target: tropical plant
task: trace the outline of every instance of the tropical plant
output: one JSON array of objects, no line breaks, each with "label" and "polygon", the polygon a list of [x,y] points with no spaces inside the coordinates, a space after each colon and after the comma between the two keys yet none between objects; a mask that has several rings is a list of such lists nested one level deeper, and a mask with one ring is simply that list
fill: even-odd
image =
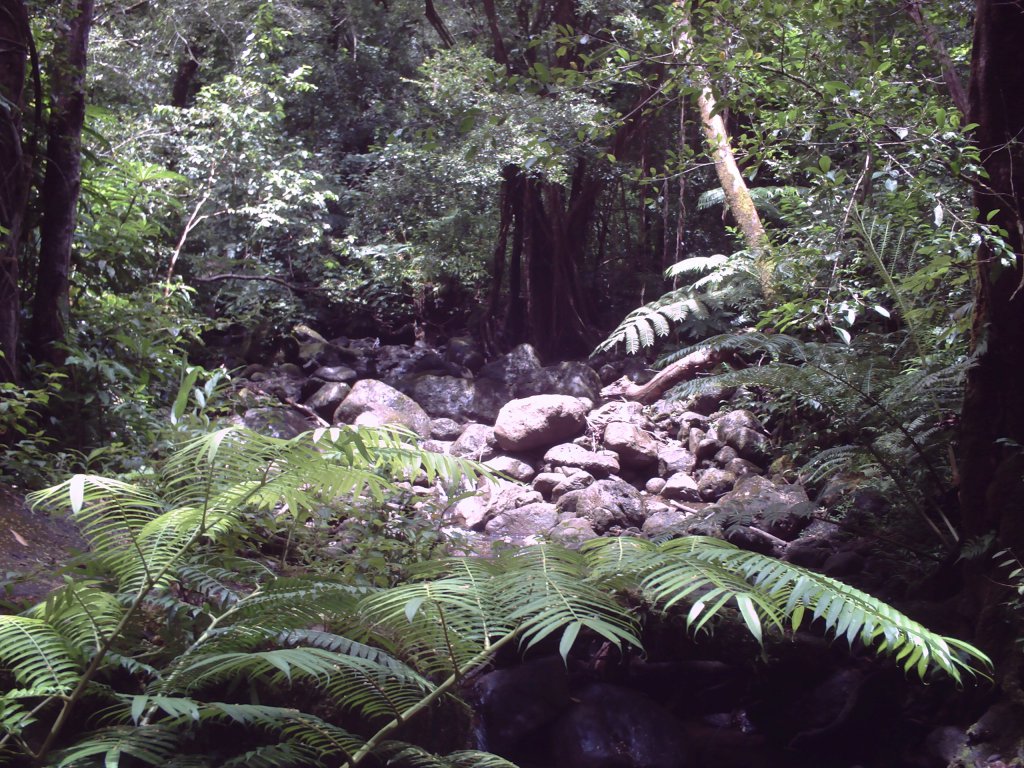
[{"label": "tropical plant", "polygon": [[[988,660],[972,646],[934,634],[872,597],[824,576],[711,539],[689,538],[659,544],[627,538],[597,540],[578,552],[543,544],[489,558],[459,557],[424,563],[416,580],[388,589],[357,588],[330,575],[272,570],[259,553],[260,529],[269,514],[287,525],[313,523],[310,512],[326,502],[387,495],[401,477],[458,483],[480,473],[475,464],[421,451],[400,431],[332,427],[283,441],[232,427],[195,438],[178,448],[145,484],[82,474],[32,497],[35,505],[67,507],[93,549],[83,572],[41,604],[20,615],[0,617],[0,664],[15,685],[0,697],[0,749],[29,756],[37,765],[115,765],[123,758],[170,766],[356,766],[373,754],[387,755],[393,765],[508,765],[485,753],[459,752],[440,759],[434,746],[392,742],[397,727],[455,697],[460,681],[511,643],[526,648],[551,639],[566,657],[581,633],[592,633],[619,647],[641,645],[641,616],[630,603],[640,596],[656,610],[687,604],[686,621],[695,632],[734,614],[759,641],[767,630],[794,631],[808,624],[893,657],[906,670],[922,675],[936,669],[959,681],[964,673],[985,672]],[[82,721],[86,701],[98,714]]]}]

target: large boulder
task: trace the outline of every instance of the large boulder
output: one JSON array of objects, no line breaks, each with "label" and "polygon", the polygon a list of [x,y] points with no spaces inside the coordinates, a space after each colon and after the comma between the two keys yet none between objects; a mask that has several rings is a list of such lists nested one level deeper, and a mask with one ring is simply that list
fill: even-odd
[{"label": "large boulder", "polygon": [[587,519],[597,534],[607,533],[613,526],[622,529],[633,527],[638,528],[642,526],[647,515],[643,498],[633,486],[620,479],[606,479],[597,481],[577,493],[575,500],[575,516]]},{"label": "large boulder", "polygon": [[716,422],[717,433],[720,440],[735,449],[739,457],[765,467],[771,459],[771,445],[763,426],[751,412],[743,409],[738,409],[724,414]]},{"label": "large boulder", "polygon": [[649,429],[651,424],[644,412],[644,407],[641,403],[629,401],[610,401],[593,410],[588,416],[588,421],[592,427],[598,428],[605,427],[613,422],[620,422],[634,425],[643,429]]},{"label": "large boulder", "polygon": [[573,705],[552,728],[552,742],[554,746],[554,765],[564,768],[683,768],[693,762],[689,758],[690,750],[683,736],[682,724],[662,706],[639,692],[605,683],[593,683],[573,697]]},{"label": "large boulder", "polygon": [[512,397],[510,390],[504,384],[488,379],[469,379],[433,374],[421,374],[405,378],[402,382],[402,390],[420,405],[430,416],[450,418],[456,420],[470,420],[490,423],[494,421],[502,405]]},{"label": "large boulder", "polygon": [[261,407],[247,410],[238,420],[241,425],[261,434],[277,438],[290,439],[310,429],[310,424],[302,415],[292,408],[277,407]]},{"label": "large boulder", "polygon": [[484,527],[484,532],[493,537],[516,543],[532,543],[555,527],[558,522],[558,515],[553,504],[542,502],[535,502],[503,511],[489,518]]},{"label": "large boulder", "polygon": [[500,447],[507,451],[523,451],[555,445],[580,434],[586,426],[586,416],[590,405],[589,401],[563,395],[539,395],[511,401],[501,408],[495,423],[494,432]]},{"label": "large boulder", "polygon": [[419,405],[407,396],[383,382],[373,379],[364,379],[357,382],[350,393],[335,411],[333,419],[334,423],[353,423],[369,425],[397,424],[408,428],[423,437],[430,437],[431,422],[430,418]]},{"label": "large boulder", "polygon": [[806,490],[799,484],[778,485],[763,477],[756,475],[746,475],[736,480],[734,488],[719,499],[716,508],[726,524],[733,523],[752,524],[779,539],[791,542],[809,523],[816,506],[809,502]]},{"label": "large boulder", "polygon": [[600,377],[592,368],[583,363],[569,361],[527,372],[527,373],[513,384],[513,394],[517,397],[525,397],[544,394],[559,394],[590,399],[596,402],[599,397],[601,389]]},{"label": "large boulder", "polygon": [[603,441],[606,448],[616,453],[623,466],[639,468],[645,468],[657,465],[660,446],[654,435],[633,423],[619,422],[609,422],[605,428]]},{"label": "large boulder", "polygon": [[478,377],[497,381],[511,388],[519,381],[525,378],[542,367],[539,357],[533,347],[528,344],[521,344],[506,354],[484,365],[479,369]]}]

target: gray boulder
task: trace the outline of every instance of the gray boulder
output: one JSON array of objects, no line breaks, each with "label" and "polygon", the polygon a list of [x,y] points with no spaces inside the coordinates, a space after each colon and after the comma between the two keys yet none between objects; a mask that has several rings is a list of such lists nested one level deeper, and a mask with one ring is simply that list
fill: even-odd
[{"label": "gray boulder", "polygon": [[693,520],[693,513],[688,510],[668,507],[654,512],[645,520],[642,529],[643,534],[651,538],[660,537],[682,536],[688,534],[690,524]]},{"label": "gray boulder", "polygon": [[530,543],[551,530],[558,522],[558,515],[553,504],[536,502],[501,512],[489,518],[484,527],[484,532],[491,536],[518,543]]},{"label": "gray boulder", "polygon": [[330,382],[353,382],[358,376],[355,370],[347,366],[341,365],[336,366],[323,366],[319,367],[311,373],[312,378]]},{"label": "gray boulder", "polygon": [[606,448],[616,453],[623,466],[639,468],[651,467],[657,465],[659,452],[659,443],[651,433],[631,423],[619,422],[609,422],[605,428],[603,441]]},{"label": "gray boulder", "polygon": [[494,432],[500,447],[507,451],[524,451],[554,445],[576,436],[584,430],[589,403],[582,399],[561,395],[540,395],[511,401],[501,408],[495,423]]},{"label": "gray boulder", "polygon": [[662,497],[669,500],[685,502],[700,502],[702,498],[698,484],[689,474],[678,472],[668,478],[661,490]]},{"label": "gray boulder", "polygon": [[592,484],[595,480],[594,476],[582,469],[579,469],[566,476],[563,476],[562,481],[556,484],[551,491],[551,497],[552,501],[557,502],[569,493],[576,491],[580,491]]},{"label": "gray boulder", "polygon": [[621,528],[636,527],[642,526],[646,518],[646,511],[643,498],[633,486],[619,479],[606,479],[597,481],[581,491],[576,499],[576,516],[587,519],[598,534],[605,533],[614,526]]},{"label": "gray boulder", "polygon": [[350,393],[338,407],[333,416],[334,423],[354,423],[368,425],[398,424],[406,427],[423,437],[430,437],[430,418],[419,405],[407,396],[381,381],[372,379],[364,379],[357,382]]},{"label": "gray boulder", "polygon": [[260,434],[281,439],[290,439],[310,429],[310,424],[304,417],[292,408],[278,407],[262,407],[248,410],[237,420],[244,426]]},{"label": "gray boulder", "polygon": [[594,402],[598,400],[601,389],[600,377],[593,369],[584,363],[574,362],[565,362],[528,372],[513,384],[513,395],[518,398],[544,394],[558,394],[589,399]]},{"label": "gray boulder", "polygon": [[548,534],[551,539],[569,548],[576,548],[584,542],[597,537],[589,521],[583,518],[566,518],[557,523]]},{"label": "gray boulder", "polygon": [[352,387],[347,383],[331,381],[326,381],[303,403],[317,413],[322,419],[330,420],[340,404],[350,394]]},{"label": "gray boulder", "polygon": [[486,461],[498,455],[498,446],[493,428],[482,424],[473,423],[466,426],[464,430],[455,441],[450,450],[451,455],[462,458],[468,458],[479,461]]},{"label": "gray boulder", "polygon": [[510,390],[501,383],[487,379],[470,379],[434,374],[421,374],[402,379],[402,390],[423,407],[428,414],[435,417],[445,417],[457,420],[470,420],[490,423],[494,421],[502,405],[512,397]]},{"label": "gray boulder", "polygon": [[696,466],[696,457],[688,449],[677,443],[670,443],[660,447],[658,455],[659,465],[659,474],[665,478],[679,472],[692,473]]},{"label": "gray boulder", "polygon": [[588,421],[592,427],[598,428],[605,427],[613,422],[620,422],[634,425],[643,429],[648,429],[651,425],[649,420],[644,413],[644,406],[640,403],[629,401],[613,401],[604,404],[590,412],[588,416]]},{"label": "gray boulder", "polygon": [[536,470],[528,463],[512,457],[503,455],[499,455],[484,462],[486,466],[511,478],[523,482],[529,482],[536,474]]},{"label": "gray boulder", "polygon": [[732,491],[724,495],[718,502],[717,506],[728,518],[745,523],[751,523],[774,537],[791,542],[809,523],[815,507],[810,503],[803,487],[797,484],[778,485],[763,477],[755,475],[747,475],[737,480]]},{"label": "gray boulder", "polygon": [[565,466],[578,468],[597,476],[605,476],[619,472],[620,467],[618,459],[615,454],[607,451],[600,452],[590,451],[583,447],[572,443],[565,443],[551,447],[545,454],[543,459],[546,464],[552,467]]},{"label": "gray boulder", "polygon": [[719,499],[732,489],[737,479],[733,473],[716,468],[704,470],[697,483],[701,498],[707,501],[715,501]]}]

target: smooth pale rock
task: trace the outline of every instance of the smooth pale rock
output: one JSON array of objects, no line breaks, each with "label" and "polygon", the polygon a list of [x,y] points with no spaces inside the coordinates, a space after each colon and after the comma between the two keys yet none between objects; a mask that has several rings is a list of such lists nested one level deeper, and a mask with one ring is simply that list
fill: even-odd
[{"label": "smooth pale rock", "polygon": [[696,502],[702,499],[698,484],[688,473],[678,472],[669,477],[660,492],[663,498],[675,501],[690,502]]},{"label": "smooth pale rock", "polygon": [[479,461],[486,461],[498,455],[498,446],[493,428],[482,424],[473,423],[466,426],[452,446],[451,455],[462,458],[468,458]]},{"label": "smooth pale rock", "polygon": [[647,480],[645,484],[645,490],[652,495],[657,495],[661,493],[666,484],[666,479],[659,477],[655,477]]},{"label": "smooth pale rock", "polygon": [[358,375],[355,370],[347,366],[341,365],[336,366],[322,366],[317,368],[312,374],[312,378],[319,379],[329,382],[351,382],[355,380]]},{"label": "smooth pale rock", "polygon": [[421,442],[420,447],[424,450],[435,453],[449,455],[451,446],[454,442],[445,440],[430,439]]},{"label": "smooth pale rock", "polygon": [[338,407],[333,416],[334,423],[357,423],[368,425],[398,424],[406,427],[423,437],[430,437],[430,418],[419,405],[406,395],[381,381],[372,379],[363,379],[356,383],[347,397]]},{"label": "smooth pale rock", "polygon": [[450,507],[445,513],[445,517],[453,524],[469,529],[482,530],[488,507],[488,502],[480,495],[474,494],[461,499]]},{"label": "smooth pale rock", "polygon": [[544,455],[544,463],[550,466],[563,466],[576,467],[597,476],[605,476],[619,472],[620,468],[618,458],[615,454],[607,451],[599,452],[590,451],[583,447],[572,443],[565,443],[551,448]]},{"label": "smooth pale rock", "polygon": [[500,455],[483,462],[486,466],[496,471],[522,482],[528,482],[536,475],[536,470],[528,463],[518,459],[508,456]]},{"label": "smooth pale rock", "polygon": [[454,441],[460,436],[465,429],[465,425],[459,423],[449,418],[433,418],[431,421],[431,430],[430,434],[432,438],[440,440]]},{"label": "smooth pale rock", "polygon": [[710,436],[706,436],[698,442],[696,447],[693,451],[698,463],[704,461],[712,460],[715,456],[725,445],[717,439]]},{"label": "smooth pale rock", "polygon": [[494,431],[499,446],[506,451],[522,451],[551,446],[576,436],[584,430],[589,403],[582,399],[561,395],[539,395],[511,401],[501,408],[495,423]]},{"label": "smooth pale rock", "polygon": [[639,468],[651,467],[658,463],[659,443],[651,433],[631,423],[619,422],[609,422],[605,428],[603,442],[606,448],[616,453],[623,466]]}]

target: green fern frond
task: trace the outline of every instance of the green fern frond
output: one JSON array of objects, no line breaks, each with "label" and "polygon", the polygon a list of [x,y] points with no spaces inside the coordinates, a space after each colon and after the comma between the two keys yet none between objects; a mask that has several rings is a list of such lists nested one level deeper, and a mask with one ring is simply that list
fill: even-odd
[{"label": "green fern frond", "polygon": [[101,757],[104,766],[117,766],[123,757],[134,758],[147,765],[164,765],[177,754],[182,735],[175,730],[159,726],[140,727],[117,726],[94,733],[60,754],[56,765],[60,768],[74,768],[78,766],[94,766]]},{"label": "green fern frond", "polygon": [[73,648],[86,657],[102,645],[104,640],[115,632],[125,611],[115,595],[99,587],[98,582],[82,581],[67,584],[49,595],[45,602],[28,611],[25,615],[43,620],[54,628]]},{"label": "green fern frond", "polygon": [[390,768],[518,768],[515,764],[494,754],[473,750],[464,750],[453,752],[445,756],[440,756],[416,746],[400,742],[386,742],[381,745],[380,752],[386,759],[386,765]]},{"label": "green fern frond", "polygon": [[11,670],[17,682],[33,691],[33,695],[53,695],[70,693],[78,682],[81,671],[78,655],[56,628],[38,617],[0,615],[0,664]]}]

